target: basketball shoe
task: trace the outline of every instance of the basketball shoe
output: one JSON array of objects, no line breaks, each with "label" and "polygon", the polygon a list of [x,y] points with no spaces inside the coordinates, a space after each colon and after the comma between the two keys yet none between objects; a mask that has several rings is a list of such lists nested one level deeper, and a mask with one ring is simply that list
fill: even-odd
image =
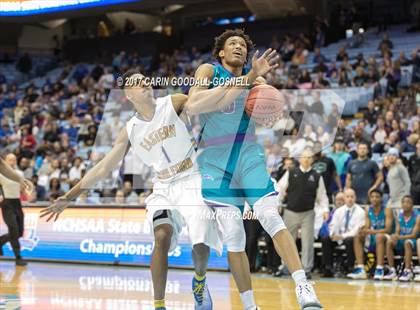
[{"label": "basketball shoe", "polygon": [[298,302],[301,308],[301,310],[318,310],[323,309],[323,308],[318,299],[312,285],[307,281],[303,281],[298,284],[297,285],[295,290]]},{"label": "basketball shoe", "polygon": [[195,301],[195,309],[198,310],[211,310],[212,308],[212,301],[210,293],[208,287],[206,283],[206,279],[205,277],[201,280],[197,280],[195,276],[192,281],[192,288],[193,294]]}]

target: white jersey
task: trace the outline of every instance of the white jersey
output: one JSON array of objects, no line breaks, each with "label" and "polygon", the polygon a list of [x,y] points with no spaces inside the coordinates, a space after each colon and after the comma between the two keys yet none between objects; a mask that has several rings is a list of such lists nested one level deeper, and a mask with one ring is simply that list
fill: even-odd
[{"label": "white jersey", "polygon": [[179,117],[174,109],[170,95],[156,99],[156,109],[152,120],[148,121],[142,120],[137,114],[128,121],[126,127],[131,146],[138,157],[147,165],[153,168],[159,180],[170,180],[190,174],[199,171],[196,162],[195,141],[188,131],[185,124]]}]

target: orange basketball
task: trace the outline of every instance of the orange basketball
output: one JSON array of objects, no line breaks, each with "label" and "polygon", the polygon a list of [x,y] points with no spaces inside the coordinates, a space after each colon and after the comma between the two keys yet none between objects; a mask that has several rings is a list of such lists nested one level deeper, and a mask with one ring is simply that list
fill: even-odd
[{"label": "orange basketball", "polygon": [[245,110],[248,116],[252,118],[255,122],[259,124],[263,124],[276,119],[281,116],[283,111],[285,98],[281,92],[272,86],[264,84],[253,87],[250,91],[247,98],[245,106]]}]

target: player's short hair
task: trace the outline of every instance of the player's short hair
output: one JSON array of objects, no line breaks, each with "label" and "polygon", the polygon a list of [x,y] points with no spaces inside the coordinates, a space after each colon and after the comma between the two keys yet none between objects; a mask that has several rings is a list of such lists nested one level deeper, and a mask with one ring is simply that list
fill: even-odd
[{"label": "player's short hair", "polygon": [[414,204],[414,200],[412,196],[410,195],[406,195],[402,197],[401,202],[406,199],[412,200],[411,201],[411,203]]},{"label": "player's short hair", "polygon": [[243,29],[227,29],[229,30],[225,30],[222,34],[215,38],[215,41],[212,53],[213,57],[217,59],[220,63],[221,62],[221,58],[219,56],[219,52],[224,49],[225,42],[231,37],[237,36],[243,38],[247,46],[247,55],[246,60],[248,60],[248,56],[249,56],[254,47],[254,44],[248,35],[246,34],[245,33]]},{"label": "player's short hair", "polygon": [[372,190],[371,190],[370,194],[376,193],[380,195],[382,197],[383,196],[383,192],[380,190],[376,188]]},{"label": "player's short hair", "polygon": [[121,75],[120,76],[122,80],[122,83],[118,83],[118,87],[122,90],[124,90],[126,85],[127,85],[126,81],[132,76],[136,74],[139,74],[139,71],[134,69],[131,69],[127,71],[123,74]]}]

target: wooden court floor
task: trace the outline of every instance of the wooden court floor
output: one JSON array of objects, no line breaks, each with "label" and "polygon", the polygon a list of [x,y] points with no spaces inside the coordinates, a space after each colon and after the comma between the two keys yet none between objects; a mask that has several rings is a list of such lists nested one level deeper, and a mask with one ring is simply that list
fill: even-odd
[{"label": "wooden court floor", "polygon": [[[16,268],[12,262],[0,261],[0,298],[7,303],[2,309],[37,309],[44,310],[75,309],[152,310],[152,286],[148,269],[140,268],[42,263],[31,263],[25,268],[20,267]],[[420,310],[420,283],[381,282],[365,281],[327,280],[316,280],[316,289],[325,309],[337,310],[352,309],[393,309]],[[286,279],[279,279],[264,275],[254,275],[253,282],[256,299],[262,310],[275,309],[299,309],[296,304],[293,281]],[[191,293],[191,271],[170,270],[167,288],[167,310],[190,310],[194,309]],[[223,272],[210,272],[207,277],[214,303],[214,309],[229,310],[242,309],[239,297],[230,274]]]}]

